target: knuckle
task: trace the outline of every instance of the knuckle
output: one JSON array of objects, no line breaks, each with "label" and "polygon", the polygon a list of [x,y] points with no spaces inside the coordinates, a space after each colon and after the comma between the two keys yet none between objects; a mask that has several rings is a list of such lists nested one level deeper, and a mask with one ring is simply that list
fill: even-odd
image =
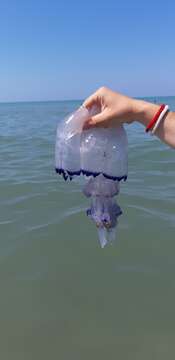
[{"label": "knuckle", "polygon": [[107,88],[106,86],[101,86],[99,90],[102,94],[103,93],[106,92]]}]

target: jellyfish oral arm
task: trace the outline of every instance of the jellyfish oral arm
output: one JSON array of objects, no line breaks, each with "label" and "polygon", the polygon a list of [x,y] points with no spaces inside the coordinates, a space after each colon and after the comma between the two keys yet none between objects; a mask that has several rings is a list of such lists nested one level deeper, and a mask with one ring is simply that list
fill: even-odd
[{"label": "jellyfish oral arm", "polygon": [[117,225],[117,219],[122,213],[121,209],[113,197],[119,192],[119,184],[112,180],[108,180],[102,175],[95,178],[91,178],[84,188],[83,191],[86,196],[91,198],[91,207],[87,210],[87,214],[95,223],[98,229],[99,240],[102,248],[109,242],[113,240],[115,236],[115,229]]}]

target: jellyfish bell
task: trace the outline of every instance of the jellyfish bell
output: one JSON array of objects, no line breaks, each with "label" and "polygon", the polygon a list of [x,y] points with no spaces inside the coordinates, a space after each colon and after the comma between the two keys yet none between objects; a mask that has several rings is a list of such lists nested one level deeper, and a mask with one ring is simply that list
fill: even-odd
[{"label": "jellyfish bell", "polygon": [[119,125],[115,128],[95,128],[83,130],[85,122],[92,116],[99,112],[98,107],[93,107],[89,110],[81,106],[79,109],[64,119],[58,124],[56,142],[55,154],[56,172],[61,175],[65,180],[70,179],[71,181],[74,177],[82,175],[89,180],[85,182],[83,190],[84,195],[91,199],[91,205],[86,214],[94,221],[97,227],[100,243],[102,247],[115,238],[115,230],[117,225],[118,219],[122,212],[115,199],[119,192],[119,184],[121,180],[127,180],[128,164],[128,146],[126,133],[122,125]]}]

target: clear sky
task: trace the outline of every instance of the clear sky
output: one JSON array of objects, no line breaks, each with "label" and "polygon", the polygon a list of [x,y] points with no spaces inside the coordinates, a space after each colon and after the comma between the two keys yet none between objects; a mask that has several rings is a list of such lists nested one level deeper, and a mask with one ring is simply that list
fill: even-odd
[{"label": "clear sky", "polygon": [[175,1],[125,0],[88,1],[32,0],[1,0],[0,5],[0,101],[54,100],[65,99],[80,99],[84,98],[101,85],[105,85],[133,96],[166,95],[175,95]]}]

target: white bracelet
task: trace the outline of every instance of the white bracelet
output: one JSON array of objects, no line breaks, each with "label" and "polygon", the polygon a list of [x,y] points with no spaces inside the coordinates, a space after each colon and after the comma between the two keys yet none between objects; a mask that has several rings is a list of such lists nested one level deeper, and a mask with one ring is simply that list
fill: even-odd
[{"label": "white bracelet", "polygon": [[152,130],[151,131],[151,135],[154,135],[155,133],[155,132],[159,126],[162,120],[169,110],[169,106],[167,104],[164,109],[161,113],[159,117]]}]

